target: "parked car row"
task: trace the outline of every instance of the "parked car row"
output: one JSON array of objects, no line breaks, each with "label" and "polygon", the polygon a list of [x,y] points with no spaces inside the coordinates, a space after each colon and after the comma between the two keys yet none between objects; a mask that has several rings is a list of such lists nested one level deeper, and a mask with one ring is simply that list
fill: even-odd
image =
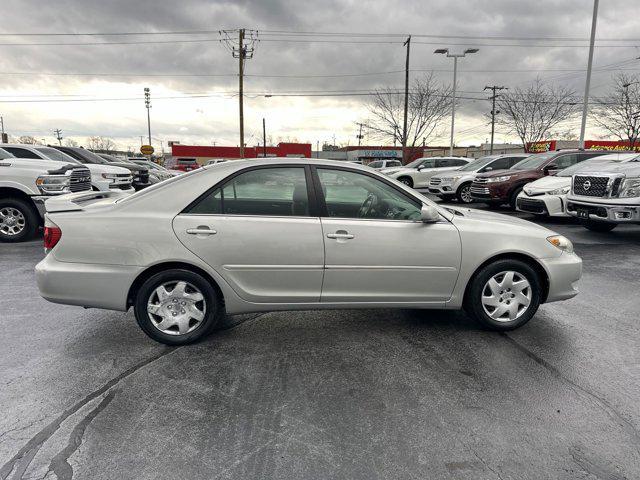
[{"label": "parked car row", "polygon": [[493,208],[507,204],[513,209],[538,215],[561,217],[573,216],[580,219],[586,228],[596,231],[610,231],[619,223],[640,223],[640,154],[630,152],[612,153],[606,150],[561,150],[532,155],[497,155],[480,158],[454,171],[431,175],[428,191],[446,200],[457,199],[460,203],[482,202]]},{"label": "parked car row", "polygon": [[32,236],[43,223],[44,201],[52,196],[89,190],[127,195],[179,174],[178,172],[173,173],[163,167],[143,159],[126,160],[106,154],[97,154],[83,148],[58,146],[48,146],[17,144],[0,144],[0,212],[0,242],[15,242],[25,240]]}]

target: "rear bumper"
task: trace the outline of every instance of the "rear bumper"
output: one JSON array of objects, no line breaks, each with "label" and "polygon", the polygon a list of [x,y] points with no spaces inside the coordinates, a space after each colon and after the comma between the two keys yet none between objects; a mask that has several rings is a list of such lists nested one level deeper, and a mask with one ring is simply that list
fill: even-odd
[{"label": "rear bumper", "polygon": [[568,253],[564,252],[559,257],[540,260],[543,264],[549,276],[549,290],[545,303],[569,299],[577,295],[579,293],[577,286],[582,274],[582,259],[574,253]]},{"label": "rear bumper", "polygon": [[[567,212],[569,215],[587,220],[603,221],[617,223],[640,223],[640,205],[622,204],[608,204],[596,202],[580,201],[569,199],[567,202]],[[583,213],[585,216],[579,215],[579,212]]]},{"label": "rear bumper", "polygon": [[130,287],[137,276],[143,269],[143,267],[59,262],[51,253],[35,266],[36,279],[40,294],[45,299],[54,303],[100,308],[123,311],[127,310],[127,297]]}]

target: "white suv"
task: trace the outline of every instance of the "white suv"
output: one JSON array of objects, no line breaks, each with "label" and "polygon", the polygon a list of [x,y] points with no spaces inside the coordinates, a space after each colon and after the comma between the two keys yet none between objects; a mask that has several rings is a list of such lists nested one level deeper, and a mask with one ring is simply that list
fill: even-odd
[{"label": "white suv", "polygon": [[434,194],[445,200],[449,200],[455,197],[462,203],[470,203],[473,201],[470,191],[471,184],[478,174],[503,169],[508,169],[520,161],[529,156],[529,154],[502,154],[500,155],[492,155],[479,158],[458,169],[454,172],[440,173],[432,176],[430,180],[428,189],[430,194]]},{"label": "white suv", "polygon": [[403,167],[387,168],[379,171],[399,181],[412,188],[426,188],[428,187],[431,176],[445,171],[456,170],[472,161],[473,159],[458,157],[432,157],[428,158],[420,158],[413,161]]},{"label": "white suv", "polygon": [[[104,191],[114,190],[131,193],[135,192],[132,186],[132,176],[130,171],[125,168],[107,165],[95,164],[83,164],[91,172],[91,185],[93,190]],[[80,162],[61,151],[51,147],[45,146],[18,144],[1,144],[0,149],[4,150],[16,158],[44,160],[63,162],[67,164],[81,164]]]}]

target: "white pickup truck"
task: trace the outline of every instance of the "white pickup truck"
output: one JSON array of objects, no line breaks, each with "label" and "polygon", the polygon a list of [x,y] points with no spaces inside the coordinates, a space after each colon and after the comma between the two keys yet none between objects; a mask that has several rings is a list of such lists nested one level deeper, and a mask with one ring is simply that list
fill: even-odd
[{"label": "white pickup truck", "polygon": [[603,232],[611,231],[619,224],[627,223],[640,224],[640,161],[634,160],[626,163],[604,164],[596,170],[573,175],[571,190],[567,198],[567,213],[582,220],[585,227],[591,230]]},{"label": "white pickup truck", "polygon": [[44,203],[47,199],[67,193],[87,191],[91,191],[91,172],[81,164],[70,164],[48,160],[25,159],[10,157],[3,152],[0,156],[0,242],[17,242],[26,240],[33,236],[41,225],[44,212]]}]

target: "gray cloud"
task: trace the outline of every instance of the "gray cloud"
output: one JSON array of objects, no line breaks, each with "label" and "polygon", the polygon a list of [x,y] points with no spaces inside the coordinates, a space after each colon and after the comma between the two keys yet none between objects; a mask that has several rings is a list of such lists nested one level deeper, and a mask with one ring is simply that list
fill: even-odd
[{"label": "gray cloud", "polygon": [[[335,32],[441,34],[446,35],[588,37],[592,5],[588,0],[546,0],[527,2],[509,0],[427,1],[337,1],[248,0],[232,2],[185,0],[127,1],[65,0],[47,3],[34,0],[4,0],[1,33],[48,32],[103,32],[231,29],[241,27],[270,30]],[[33,72],[25,76],[0,75],[0,95],[17,88],[38,92],[71,94],[93,79],[135,83],[130,95],[140,95],[138,87],[142,82],[154,91],[163,87],[186,93],[194,93],[237,89],[236,77],[144,77],[38,76],[39,72],[77,73],[196,74],[235,74],[238,65],[221,43],[215,41],[199,43],[172,43],[148,45],[1,47],[0,72]],[[254,58],[248,62],[246,88],[248,92],[311,90],[367,90],[387,85],[402,86],[403,74],[332,78],[264,78],[259,75],[290,74],[324,75],[401,70],[404,66],[404,50],[401,44],[367,44],[270,42],[273,37],[259,34]],[[411,61],[414,69],[450,70],[452,61],[432,53],[436,47],[460,43],[456,49],[479,45],[480,53],[461,60],[460,91],[480,92],[486,84],[524,85],[538,75],[551,82],[564,83],[581,93],[585,75],[580,72],[546,72],[550,69],[581,69],[586,65],[587,48],[551,48],[494,46],[500,42],[487,38],[475,41],[441,40],[439,45],[418,43],[436,41],[414,37]],[[141,109],[137,103],[98,104],[94,108],[114,112],[114,122],[65,116],[63,103],[55,120],[58,127],[81,136],[104,133],[121,139],[132,138],[145,127],[116,119],[121,112]],[[180,127],[188,127],[189,139],[210,142],[212,135],[233,142],[237,118],[215,117],[203,124],[194,113],[193,121],[175,126],[168,118],[154,118],[154,131],[169,138],[185,136]],[[634,2],[618,0],[601,4],[598,37],[637,37]],[[33,115],[36,104],[0,104],[0,111],[9,111],[12,133],[49,131],[55,127]],[[1,37],[1,42],[103,42],[123,40],[145,41],[195,37],[165,36],[101,37]],[[461,107],[461,131],[483,123],[489,102],[464,100]],[[640,55],[637,47],[596,49],[595,66],[630,60]],[[328,139],[335,123],[329,117],[314,121],[312,126],[290,122],[282,134],[307,139],[309,130],[322,131]],[[613,70],[593,74],[594,95],[606,92]],[[248,108],[278,109],[282,101],[274,97],[268,102],[248,101]],[[334,105],[361,107],[365,98],[332,98]],[[462,143],[484,139],[485,132],[480,128],[458,138]],[[355,134],[352,130],[334,132],[344,141]],[[437,72],[440,81],[451,82],[451,72]],[[312,98],[310,105],[327,105],[324,99]],[[198,38],[217,39],[217,34],[201,34]],[[495,70],[534,70],[529,72],[499,72]],[[546,45],[571,42],[538,41]],[[637,63],[629,63],[625,68],[640,68]],[[108,95],[97,90],[95,96]],[[619,44],[634,45],[630,40]],[[491,70],[483,73],[468,70]]]}]

